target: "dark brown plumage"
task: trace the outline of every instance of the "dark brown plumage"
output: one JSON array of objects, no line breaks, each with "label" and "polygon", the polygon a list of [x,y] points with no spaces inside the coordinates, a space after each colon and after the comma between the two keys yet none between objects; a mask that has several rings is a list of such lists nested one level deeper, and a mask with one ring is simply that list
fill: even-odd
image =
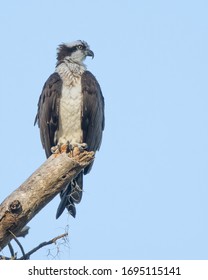
[{"label": "dark brown plumage", "polygon": [[35,120],[35,125],[37,121],[40,131],[41,141],[47,157],[51,156],[51,147],[55,146],[57,143],[54,142],[54,136],[56,131],[58,127],[59,111],[59,104],[61,95],[62,81],[58,73],[53,73],[48,79],[44,85],[42,92],[39,99],[38,106],[38,111]]}]

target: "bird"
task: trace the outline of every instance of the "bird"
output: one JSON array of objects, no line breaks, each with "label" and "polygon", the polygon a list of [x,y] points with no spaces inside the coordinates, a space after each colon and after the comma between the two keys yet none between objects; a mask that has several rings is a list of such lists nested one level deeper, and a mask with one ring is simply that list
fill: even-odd
[{"label": "bird", "polygon": [[[73,42],[60,44],[57,49],[57,58],[55,70],[46,81],[44,85],[38,101],[37,112],[34,123],[39,125],[40,137],[47,159],[54,151],[54,147],[60,147],[65,144],[71,149],[77,147],[96,152],[100,149],[105,122],[104,110],[105,104],[101,88],[96,78],[87,68],[83,61],[88,57],[94,58],[94,54],[87,42],[82,40],[78,40]],[[79,173],[77,177],[70,181],[60,193],[61,200],[56,213],[58,219],[65,209],[65,207],[74,219],[76,215],[76,209],[75,204],[81,202],[83,190],[83,176],[89,173],[93,165],[93,161]]]}]

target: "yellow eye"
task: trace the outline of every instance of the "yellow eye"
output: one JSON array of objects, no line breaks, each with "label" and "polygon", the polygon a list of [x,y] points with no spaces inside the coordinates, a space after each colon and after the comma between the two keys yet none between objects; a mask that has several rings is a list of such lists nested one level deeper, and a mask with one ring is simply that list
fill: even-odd
[{"label": "yellow eye", "polygon": [[83,49],[83,46],[82,45],[78,45],[77,48],[81,50]]}]

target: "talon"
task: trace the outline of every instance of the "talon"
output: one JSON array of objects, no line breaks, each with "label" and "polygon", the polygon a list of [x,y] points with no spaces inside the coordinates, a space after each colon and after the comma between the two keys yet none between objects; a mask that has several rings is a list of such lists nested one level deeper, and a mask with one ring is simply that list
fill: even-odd
[{"label": "talon", "polygon": [[60,153],[59,145],[58,145],[51,147],[51,153],[56,155]]},{"label": "talon", "polygon": [[75,146],[79,148],[80,152],[81,152],[87,149],[88,147],[89,146],[85,143],[80,143],[82,144],[76,144]]}]

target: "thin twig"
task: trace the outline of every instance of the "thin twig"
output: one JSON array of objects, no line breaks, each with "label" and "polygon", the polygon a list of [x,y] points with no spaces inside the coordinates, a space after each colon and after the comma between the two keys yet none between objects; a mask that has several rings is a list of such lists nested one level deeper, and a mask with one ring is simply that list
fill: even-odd
[{"label": "thin twig", "polygon": [[69,234],[68,233],[64,233],[64,234],[58,236],[48,241],[44,242],[43,242],[33,249],[27,253],[22,256],[22,257],[17,260],[20,260],[29,259],[30,256],[38,250],[45,246],[55,243],[56,243],[57,240],[65,237]]}]

